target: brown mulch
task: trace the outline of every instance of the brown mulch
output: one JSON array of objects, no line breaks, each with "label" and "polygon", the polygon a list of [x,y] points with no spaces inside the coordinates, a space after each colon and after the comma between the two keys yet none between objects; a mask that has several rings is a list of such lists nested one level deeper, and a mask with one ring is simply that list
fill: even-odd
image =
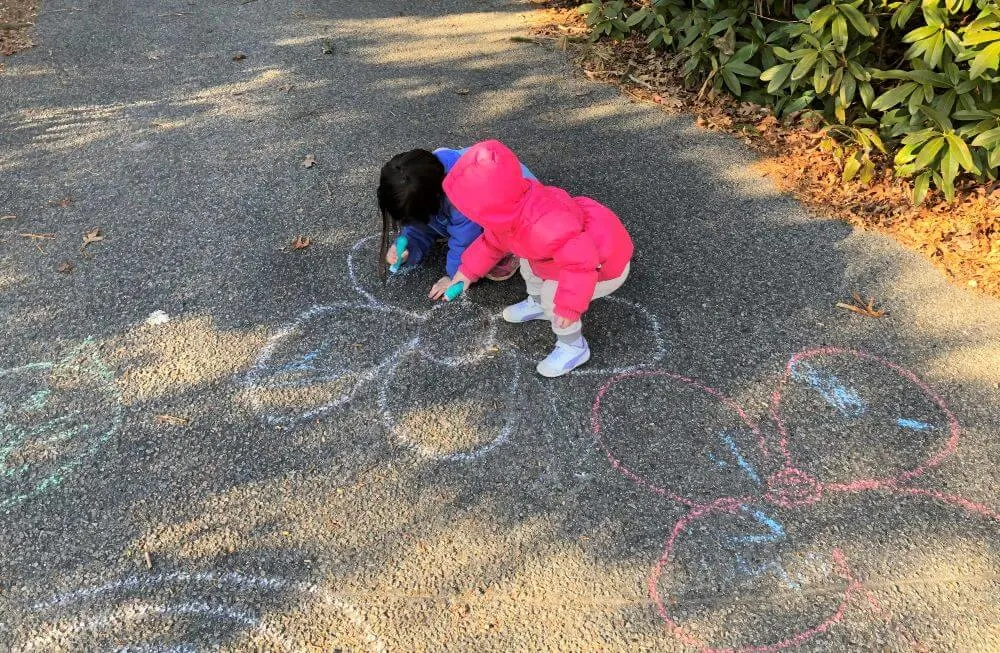
[{"label": "brown mulch", "polygon": [[[0,0],[0,56],[6,57],[34,46],[31,36],[31,33],[40,4],[40,0]],[[0,72],[4,66],[2,59],[0,59]]]},{"label": "brown mulch", "polygon": [[801,115],[780,123],[766,108],[725,96],[686,88],[669,54],[649,51],[642,39],[628,39],[619,43],[604,41],[594,44],[587,42],[588,31],[573,2],[533,0],[538,7],[535,36],[552,39],[559,48],[571,52],[586,78],[616,85],[633,100],[655,103],[669,113],[694,113],[699,127],[734,134],[761,155],[754,169],[822,215],[836,217],[858,227],[887,234],[901,243],[924,254],[953,282],[1000,297],[1000,184],[967,185],[950,204],[932,190],[921,207],[912,206],[910,183],[894,177],[886,159],[878,162],[879,168],[870,184],[841,182],[842,163],[819,147],[823,135],[820,125]]}]

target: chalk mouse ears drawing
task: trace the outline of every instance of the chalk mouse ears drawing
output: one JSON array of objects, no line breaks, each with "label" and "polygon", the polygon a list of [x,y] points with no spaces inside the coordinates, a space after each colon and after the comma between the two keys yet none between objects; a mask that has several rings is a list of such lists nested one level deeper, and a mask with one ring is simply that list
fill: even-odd
[{"label": "chalk mouse ears drawing", "polygon": [[[842,532],[860,529],[862,540],[872,527],[897,530],[880,517],[922,503],[921,511],[933,510],[986,542],[997,536],[1000,515],[993,509],[958,496],[914,486],[911,482],[942,463],[957,447],[960,435],[958,420],[941,397],[913,373],[870,353],[825,347],[792,355],[770,399],[771,428],[761,428],[745,409],[719,391],[690,378],[660,370],[644,370],[614,376],[599,390],[591,413],[596,442],[614,468],[642,489],[686,507],[686,513],[670,528],[664,548],[648,579],[648,592],[668,629],[681,641],[706,651],[773,651],[801,644],[835,626],[859,597],[880,620],[885,615],[874,593],[866,589],[855,570],[858,564],[876,569],[865,547],[849,552],[843,546]],[[798,625],[785,631],[766,620],[764,613],[772,609],[765,597],[780,592],[787,596],[773,603],[801,613],[786,621]],[[721,610],[711,619],[705,612],[704,587],[710,587],[733,602],[733,610]],[[916,638],[899,620],[886,626],[894,637],[911,644]],[[648,434],[627,433],[627,424],[646,424]],[[754,618],[727,622],[725,615],[745,615],[756,611]],[[765,624],[758,632],[740,632],[746,623]],[[869,519],[857,520],[858,511],[874,510],[881,506]],[[858,508],[837,511],[845,502]]]},{"label": "chalk mouse ears drawing", "polygon": [[123,420],[121,398],[112,374],[101,359],[95,345],[88,340],[56,360],[36,362],[0,370],[0,511],[5,511],[63,484],[82,463],[89,458],[120,429]]}]

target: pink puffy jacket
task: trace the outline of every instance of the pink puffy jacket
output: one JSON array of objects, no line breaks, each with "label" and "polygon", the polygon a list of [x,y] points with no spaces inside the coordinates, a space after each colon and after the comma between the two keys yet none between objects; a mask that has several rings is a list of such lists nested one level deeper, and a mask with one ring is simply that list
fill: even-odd
[{"label": "pink puffy jacket", "polygon": [[459,271],[473,281],[480,279],[509,252],[528,260],[534,273],[543,279],[558,281],[554,302],[554,313],[558,316],[575,321],[586,311],[593,296],[597,282],[616,278],[622,274],[633,253],[633,243],[625,227],[612,211],[590,198],[570,196],[567,192],[523,177],[520,163],[514,153],[499,141],[491,140],[475,144],[458,160],[443,182],[444,191],[453,205],[467,217],[484,228],[484,232],[464,251]]}]

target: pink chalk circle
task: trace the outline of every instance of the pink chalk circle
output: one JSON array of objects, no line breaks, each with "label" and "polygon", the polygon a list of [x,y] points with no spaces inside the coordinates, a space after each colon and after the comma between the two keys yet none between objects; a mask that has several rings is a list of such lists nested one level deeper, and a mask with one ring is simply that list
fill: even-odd
[{"label": "pink chalk circle", "polygon": [[768,492],[764,495],[764,499],[782,508],[794,508],[812,505],[821,500],[823,487],[815,478],[795,468],[785,468],[767,478]]},{"label": "pink chalk circle", "polygon": [[943,447],[938,451],[912,468],[890,475],[856,479],[844,482],[822,482],[822,490],[828,492],[853,492],[897,486],[921,475],[938,465],[957,448],[961,430],[957,419],[943,399],[922,380],[910,371],[875,355],[861,351],[831,347],[806,350],[793,355],[786,365],[784,374],[772,395],[770,412],[778,432],[777,453],[782,457],[787,468],[796,468],[796,461],[790,446],[790,431],[787,417],[783,412],[782,401],[797,365],[819,357],[839,356],[859,360],[870,366],[879,366],[892,372],[919,390],[927,400],[939,409],[947,424],[948,437]]},{"label": "pink chalk circle", "polygon": [[770,653],[801,645],[817,635],[825,632],[842,620],[855,593],[863,587],[849,569],[843,553],[838,549],[833,550],[833,567],[838,575],[845,580],[847,585],[838,601],[837,607],[817,624],[787,636],[773,643],[748,645],[736,647],[716,647],[698,638],[673,619],[667,607],[668,599],[661,595],[658,586],[660,580],[670,575],[677,543],[693,523],[715,514],[736,514],[747,506],[742,500],[725,497],[713,503],[693,508],[676,522],[666,542],[663,553],[651,571],[648,580],[648,593],[667,629],[680,642],[706,653]]},{"label": "pink chalk circle", "polygon": [[591,409],[591,423],[596,442],[603,451],[612,467],[639,487],[668,499],[690,507],[704,506],[706,502],[700,502],[654,482],[627,466],[607,442],[602,427],[602,404],[608,391],[623,381],[639,379],[664,378],[705,394],[722,403],[728,410],[736,415],[741,423],[747,427],[756,440],[761,454],[767,453],[763,437],[757,425],[736,402],[714,389],[687,377],[672,373],[658,370],[637,370],[616,375],[604,383],[598,392]]}]

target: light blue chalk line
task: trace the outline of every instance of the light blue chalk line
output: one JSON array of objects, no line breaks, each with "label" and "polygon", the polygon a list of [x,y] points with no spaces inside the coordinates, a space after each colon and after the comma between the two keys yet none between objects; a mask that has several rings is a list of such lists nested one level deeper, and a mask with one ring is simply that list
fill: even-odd
[{"label": "light blue chalk line", "polygon": [[726,444],[734,457],[738,465],[756,485],[761,486],[761,480],[759,476],[755,471],[751,464],[743,458],[732,436],[726,432],[719,435]]},{"label": "light blue chalk line", "polygon": [[[750,544],[762,544],[776,542],[786,537],[783,526],[776,520],[770,517],[763,511],[758,509],[751,512],[745,505],[740,508],[745,513],[751,514],[755,521],[769,530],[768,534],[742,536],[731,539],[735,541]],[[764,574],[769,571],[774,572],[790,589],[801,590],[801,586],[795,582],[779,562],[775,561],[769,561],[760,566],[751,566],[738,550],[735,554],[738,570],[744,574],[752,576]]]},{"label": "light blue chalk line", "polygon": [[904,418],[898,418],[896,421],[897,425],[903,428],[919,431],[933,430],[934,427],[930,424],[921,421]]},{"label": "light blue chalk line", "polygon": [[856,391],[843,385],[835,375],[814,370],[811,366],[798,360],[792,367],[791,374],[794,379],[805,382],[820,394],[828,404],[832,406],[842,414],[849,417],[858,417],[866,412],[867,407]]},{"label": "light blue chalk line", "polygon": [[[769,530],[769,534],[754,535],[742,536],[734,539],[737,541],[751,543],[762,543],[775,542],[786,537],[785,532],[781,524],[767,515],[761,510],[755,510],[751,513],[755,521]],[[749,511],[744,505],[741,510],[747,514]]]}]

